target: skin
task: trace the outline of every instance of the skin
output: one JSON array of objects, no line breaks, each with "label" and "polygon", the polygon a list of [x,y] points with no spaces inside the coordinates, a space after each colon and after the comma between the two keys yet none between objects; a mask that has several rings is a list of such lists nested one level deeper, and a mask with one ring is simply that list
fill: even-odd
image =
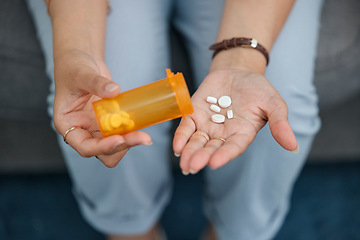
[{"label": "skin", "polygon": [[[285,149],[296,152],[298,148],[297,141],[288,121],[288,111],[286,103],[264,75],[266,64],[265,57],[259,52],[253,49],[237,47],[223,51],[216,55],[212,62],[209,73],[192,97],[194,108],[194,114],[187,118],[182,120],[175,133],[173,147],[175,154],[181,155],[180,166],[184,174],[196,173],[208,165],[215,170],[243,153],[252,142],[261,128],[268,122],[274,139]],[[269,52],[293,5],[293,1],[284,0],[270,1],[250,1],[228,0],[225,5],[224,13],[217,40],[221,41],[236,36],[250,36],[257,39]],[[209,104],[205,100],[207,96],[218,96],[231,96],[234,118],[222,124],[214,124],[209,117],[213,114],[209,108]],[[219,137],[226,139],[224,143],[216,138],[207,142],[205,138],[197,134],[193,135],[197,130],[208,134],[209,139]]]},{"label": "skin", "polygon": [[[264,75],[266,64],[264,56],[256,50],[239,47],[220,52],[212,62],[209,73],[193,96],[194,114],[182,120],[176,131],[173,141],[174,152],[181,155],[180,166],[184,173],[197,172],[208,165],[214,169],[221,167],[244,152],[254,139],[258,131],[268,122],[274,139],[286,150],[295,151],[299,148],[287,119],[288,113],[286,103]],[[114,83],[104,60],[104,46],[106,19],[108,7],[105,0],[53,0],[48,2],[48,11],[52,21],[54,45],[55,83],[54,122],[57,131],[62,135],[73,126],[79,127],[67,134],[67,142],[83,157],[97,156],[108,167],[115,167],[130,148],[139,145],[151,145],[151,136],[139,130],[122,136],[118,135],[102,138],[95,133],[91,134],[88,132],[97,128],[91,103],[100,98],[111,98],[120,93],[120,86]],[[238,37],[253,37],[269,51],[274,43],[292,7],[294,0],[227,0],[225,6],[217,41]],[[205,100],[207,96],[224,96],[231,96],[234,118],[222,124],[215,124],[209,118],[211,114],[208,104]],[[109,239],[154,239],[155,227],[147,233],[137,236],[109,236]],[[193,135],[197,130],[207,134],[209,138],[220,137],[226,139],[225,143],[217,139],[213,139],[208,142],[200,135]],[[211,239],[216,239],[215,232],[211,231]]]},{"label": "skin", "polygon": [[[287,108],[285,103],[277,92],[263,75],[247,71],[240,71],[235,69],[213,71],[206,78],[192,98],[194,109],[199,109],[189,117],[182,120],[174,136],[174,151],[181,154],[180,168],[186,172],[197,172],[207,165],[214,169],[218,168],[235,158],[244,152],[254,139],[258,131],[269,121],[271,131],[276,141],[286,149],[291,150],[296,149],[296,141],[289,124],[287,120]],[[226,120],[224,124],[217,124],[212,122],[209,116],[213,114],[209,108],[209,104],[204,100],[208,96],[222,96],[225,95],[231,96],[234,118],[230,120]],[[227,140],[224,143],[216,138],[207,142],[205,138],[199,135],[191,135],[198,130],[208,134],[210,138],[222,137]],[[219,81],[219,79],[226,79],[226,81]],[[222,89],[221,93],[218,89]]]},{"label": "skin", "polygon": [[100,138],[99,134],[89,134],[90,131],[98,128],[91,104],[95,100],[114,97],[120,93],[120,87],[112,81],[112,77],[104,61],[104,50],[105,28],[108,7],[105,0],[79,0],[75,1],[69,0],[52,0],[48,5],[48,9],[52,22],[54,40],[55,88],[55,96],[53,117],[56,130],[62,135],[73,126],[79,127],[67,134],[67,142],[72,147],[83,157],[97,156],[107,167],[115,167],[130,148],[141,144],[146,145],[152,145],[151,137],[144,132],[138,131],[121,136],[117,135],[105,138]]}]

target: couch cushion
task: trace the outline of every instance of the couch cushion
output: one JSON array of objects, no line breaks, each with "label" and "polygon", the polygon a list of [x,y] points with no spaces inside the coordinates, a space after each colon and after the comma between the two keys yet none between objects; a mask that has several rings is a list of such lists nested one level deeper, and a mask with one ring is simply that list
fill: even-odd
[{"label": "couch cushion", "polygon": [[356,0],[345,0],[341,1],[333,0],[325,0],[321,22],[320,38],[319,39],[317,64],[316,69],[315,83],[317,87],[319,95],[319,103],[322,108],[332,107],[346,101],[351,98],[360,94],[360,16],[360,1]]},{"label": "couch cushion", "polygon": [[26,5],[23,0],[0,0],[0,71],[1,75],[0,100],[0,130],[1,134],[0,143],[0,172],[27,171],[56,171],[64,169],[64,163],[59,149],[57,143],[55,133],[50,126],[52,122],[47,114],[47,107],[46,98],[48,94],[50,80],[45,75],[45,69],[43,57],[32,21],[27,9]]},{"label": "couch cushion", "polygon": [[360,160],[360,126],[359,122],[360,116],[360,16],[360,1],[356,0],[346,0],[342,1],[332,0],[326,0],[324,6],[322,18],[322,23],[319,42],[317,64],[315,78],[315,84],[319,93],[320,115],[322,122],[322,127],[318,135],[316,136],[310,156],[310,161],[327,161]]}]

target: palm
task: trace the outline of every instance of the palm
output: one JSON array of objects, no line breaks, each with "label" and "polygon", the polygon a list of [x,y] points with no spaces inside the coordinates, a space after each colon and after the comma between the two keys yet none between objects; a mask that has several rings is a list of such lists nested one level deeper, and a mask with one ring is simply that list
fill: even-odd
[{"label": "palm", "polygon": [[83,52],[72,52],[55,62],[55,79],[56,87],[54,109],[54,123],[58,133],[63,134],[68,129],[74,126],[78,127],[67,139],[70,145],[84,157],[98,156],[105,165],[109,167],[114,167],[123,157],[130,147],[137,145],[151,142],[150,136],[142,132],[134,132],[123,136],[117,135],[104,138],[98,133],[90,133],[98,128],[94,112],[92,106],[92,102],[102,97],[113,97],[119,93],[116,90],[111,93],[105,91],[107,85],[112,84],[111,76],[104,62],[96,59]]},{"label": "palm", "polygon": [[[218,80],[217,76],[209,76],[205,83],[199,89],[193,97],[194,108],[199,110],[193,114],[193,118],[194,122],[198,129],[207,132],[212,137],[220,137],[227,138],[233,135],[240,134],[246,134],[251,135],[256,132],[266,123],[262,115],[265,114],[256,106],[248,104],[253,103],[255,99],[259,103],[258,99],[248,92],[242,90],[242,83],[237,83],[235,79],[226,86],[225,86]],[[230,96],[232,99],[232,104],[230,107],[221,110],[221,114],[226,115],[227,110],[232,110],[234,114],[234,118],[230,120],[226,120],[224,124],[216,124],[211,121],[211,115],[215,113],[209,109],[210,104],[203,100],[209,95],[218,97],[225,96]]]},{"label": "palm", "polygon": [[[279,141],[278,134],[290,141],[294,141],[292,132],[288,126],[286,104],[277,92],[265,77],[259,74],[232,70],[214,71],[207,76],[192,98],[195,113],[181,122],[174,137],[174,150],[182,153],[180,165],[184,171],[191,169],[196,172],[208,164],[214,168],[220,167],[244,152],[254,139],[258,131],[266,124],[269,117],[274,116],[273,134],[275,139]],[[215,123],[211,121],[211,117],[214,113],[209,108],[210,104],[206,102],[207,96],[213,96],[217,98],[225,95],[232,97],[232,105],[226,109],[221,109],[221,114],[226,115],[227,110],[233,110],[234,115],[234,119],[228,119],[222,124]],[[206,139],[198,135],[191,136],[196,131],[200,131],[207,134],[211,140],[207,144]],[[218,140],[220,138],[227,139],[224,143]],[[279,114],[286,119],[279,119]],[[292,148],[292,146],[283,146],[287,148]]]},{"label": "palm", "polygon": [[77,52],[77,53],[64,60],[65,64],[60,65],[59,69],[55,69],[56,88],[54,110],[54,117],[55,127],[61,127],[61,123],[64,121],[71,121],[74,126],[79,126],[87,130],[90,130],[96,128],[96,121],[92,110],[91,103],[99,98],[80,87],[73,87],[77,85],[77,79],[82,78],[81,74],[89,72],[93,72],[108,78],[111,79],[110,73],[105,65],[100,62],[96,61],[85,53]]}]

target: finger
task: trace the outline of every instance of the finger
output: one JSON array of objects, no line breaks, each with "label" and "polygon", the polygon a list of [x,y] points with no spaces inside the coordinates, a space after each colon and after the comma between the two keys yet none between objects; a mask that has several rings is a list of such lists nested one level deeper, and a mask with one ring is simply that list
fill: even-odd
[{"label": "finger", "polygon": [[121,151],[127,148],[142,144],[147,145],[151,144],[151,139],[149,135],[143,132],[134,132],[123,136],[117,135],[110,136],[105,138],[93,138],[91,134],[87,131],[81,128],[77,128],[69,133],[68,134],[66,139],[69,145],[71,145],[81,156],[85,157],[89,157],[101,155],[107,155],[112,154],[116,152]]},{"label": "finger", "polygon": [[[204,135],[207,134],[199,131],[195,132],[182,150],[182,152],[180,162],[180,167],[183,171],[185,173],[191,172],[190,161],[193,155],[198,151],[203,148],[208,141],[208,136]],[[196,133],[202,133],[200,134],[194,134]]]},{"label": "finger", "polygon": [[112,155],[118,152],[122,152],[122,151],[130,149],[132,147],[134,147],[140,145],[152,145],[152,141],[150,136],[147,133],[139,131],[135,131],[121,136],[123,137],[125,141],[122,143],[118,144],[118,146],[114,148],[114,149],[107,152],[101,153],[104,155]]},{"label": "finger", "polygon": [[288,117],[287,108],[283,109],[279,108],[275,110],[269,115],[269,125],[271,133],[275,140],[285,149],[291,151],[295,151],[298,147],[297,141],[295,136],[288,121]]},{"label": "finger", "polygon": [[114,97],[120,93],[120,86],[109,79],[102,76],[94,71],[90,71],[83,74],[79,74],[80,76],[76,78],[76,85],[81,87],[85,92],[90,93],[99,97],[104,98],[109,98]]},{"label": "finger", "polygon": [[90,157],[103,154],[110,154],[116,151],[116,149],[124,143],[126,142],[123,136],[116,135],[105,138],[93,138],[91,134],[87,131],[81,128],[77,128],[69,133],[66,138],[67,143],[72,147],[82,156],[87,158]]},{"label": "finger", "polygon": [[223,141],[222,141],[218,139],[212,139],[205,145],[206,146],[195,153],[194,153],[190,160],[190,163],[189,163],[191,171],[193,172],[193,174],[198,172],[201,170],[208,164],[211,157],[223,144]]},{"label": "finger", "polygon": [[132,147],[143,144],[144,145],[150,145],[152,144],[151,137],[147,134],[144,132],[131,132],[131,133],[124,135],[125,143],[121,144],[116,148],[115,148],[113,152],[99,155],[97,155],[97,157],[106,167],[111,168],[117,166],[120,161],[125,155],[128,150]]},{"label": "finger", "polygon": [[113,168],[117,166],[120,161],[124,156],[129,149],[130,148],[125,147],[124,150],[115,153],[110,155],[100,155],[96,156],[105,166],[109,168]]},{"label": "finger", "polygon": [[252,142],[254,140],[255,136],[250,136],[246,134],[237,134],[227,138],[223,145],[214,152],[211,157],[208,164],[212,169],[216,169],[224,165],[230,161],[241,155]]},{"label": "finger", "polygon": [[134,131],[136,132],[131,132],[123,136],[126,142],[127,146],[132,147],[139,145],[152,145],[152,140],[150,136],[146,133],[141,131]]},{"label": "finger", "polygon": [[184,147],[192,135],[195,131],[196,130],[195,125],[193,121],[190,117],[182,118],[182,119],[180,123],[175,132],[173,140],[173,147],[174,153],[179,154],[181,154]]}]

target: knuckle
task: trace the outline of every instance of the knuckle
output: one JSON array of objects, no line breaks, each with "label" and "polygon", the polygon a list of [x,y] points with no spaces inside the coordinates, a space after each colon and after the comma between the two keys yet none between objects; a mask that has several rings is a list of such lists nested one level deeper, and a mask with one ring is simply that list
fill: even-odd
[{"label": "knuckle", "polygon": [[91,152],[84,150],[80,149],[76,151],[81,155],[81,156],[85,158],[89,158],[93,156],[94,156],[94,155],[90,153]]}]

